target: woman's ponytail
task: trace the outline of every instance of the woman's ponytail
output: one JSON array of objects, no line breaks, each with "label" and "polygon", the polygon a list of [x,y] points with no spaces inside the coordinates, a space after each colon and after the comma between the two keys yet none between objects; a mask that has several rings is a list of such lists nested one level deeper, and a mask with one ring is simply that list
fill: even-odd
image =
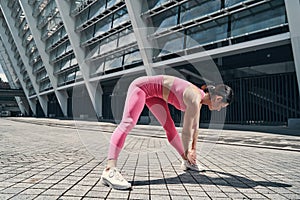
[{"label": "woman's ponytail", "polygon": [[202,84],[201,89],[206,93],[214,94],[215,90],[215,86],[211,85],[203,85]]},{"label": "woman's ponytail", "polygon": [[201,86],[201,88],[205,93],[209,93],[211,97],[212,96],[216,95],[224,97],[223,98],[223,102],[231,104],[233,100],[233,90],[228,86],[224,84],[220,84],[215,86],[211,85],[205,85]]}]

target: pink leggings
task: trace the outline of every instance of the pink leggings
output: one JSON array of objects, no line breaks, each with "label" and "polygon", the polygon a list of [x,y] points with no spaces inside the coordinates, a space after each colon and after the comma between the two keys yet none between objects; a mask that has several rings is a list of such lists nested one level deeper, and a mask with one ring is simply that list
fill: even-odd
[{"label": "pink leggings", "polygon": [[181,139],[176,129],[173,121],[171,117],[169,109],[167,103],[161,98],[162,94],[162,86],[156,87],[159,88],[157,92],[161,93],[160,95],[153,95],[153,90],[150,96],[144,86],[139,86],[136,84],[131,84],[128,91],[124,108],[123,116],[121,122],[118,126],[113,133],[111,137],[108,155],[108,159],[112,159],[117,160],[118,156],[124,145],[126,137],[128,134],[136,124],[145,104],[157,119],[163,127],[166,132],[167,138],[170,143],[177,151],[180,155],[184,155],[184,151]]}]

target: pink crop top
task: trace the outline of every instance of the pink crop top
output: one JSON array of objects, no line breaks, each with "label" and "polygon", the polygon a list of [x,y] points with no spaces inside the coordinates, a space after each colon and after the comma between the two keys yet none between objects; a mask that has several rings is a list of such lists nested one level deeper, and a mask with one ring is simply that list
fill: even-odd
[{"label": "pink crop top", "polygon": [[[141,77],[135,80],[134,83],[136,86],[141,88],[146,94],[146,98],[154,97],[155,96],[161,98],[163,98],[163,75],[159,75],[155,76],[147,76]],[[183,94],[186,88],[192,84],[192,83],[189,82],[185,80],[178,78],[175,77],[168,97],[168,103],[172,104],[174,106],[178,109],[182,111],[186,111],[186,106],[183,100]],[[203,90],[199,89],[203,98],[204,94]]]},{"label": "pink crop top", "polygon": [[[185,80],[179,78],[175,78],[169,94],[168,99],[168,103],[172,104],[173,105],[178,109],[182,111],[184,111],[186,110],[186,106],[183,100],[183,97],[185,89],[193,83],[191,83]],[[202,99],[205,94],[203,90],[199,89],[202,97]]]}]

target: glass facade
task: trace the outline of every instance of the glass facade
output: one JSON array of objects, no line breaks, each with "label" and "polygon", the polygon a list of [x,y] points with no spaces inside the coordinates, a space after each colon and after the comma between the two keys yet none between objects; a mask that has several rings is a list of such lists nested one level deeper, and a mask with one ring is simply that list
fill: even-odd
[{"label": "glass facade", "polygon": [[[38,27],[41,31],[42,35],[41,39],[45,41],[46,49],[49,55],[49,59],[54,71],[54,75],[57,79],[57,86],[67,85],[75,82],[76,74],[79,70],[77,62],[70,42],[65,28],[62,21],[59,11],[56,4],[54,0],[47,1],[37,1],[33,4],[33,8],[36,12],[35,16],[37,20]],[[44,88],[51,82],[45,82],[42,88]]]},{"label": "glass facade", "polygon": [[[145,71],[141,70],[144,64],[150,62],[151,69],[153,63],[158,67],[152,70],[163,71],[167,74],[175,71],[196,85],[200,86],[214,74],[203,77],[191,63],[209,68],[206,63],[196,56],[212,52],[211,63],[216,66],[223,80],[235,89],[237,97],[236,104],[227,109],[226,123],[253,124],[286,124],[289,117],[300,117],[298,88],[296,80],[294,59],[292,55],[289,25],[286,8],[285,0],[159,0],[137,1],[111,0],[75,0],[69,1],[39,0],[33,1],[29,0],[29,9],[23,11],[21,4],[25,5],[24,1],[14,1],[0,2],[11,10],[11,16],[18,31],[18,36],[22,42],[23,52],[28,59],[28,63],[20,54],[7,24],[3,22],[2,26],[9,40],[18,68],[31,98],[42,96],[49,96],[49,112],[56,112],[55,106],[62,100],[55,97],[56,90],[67,92],[67,102],[68,111],[63,115],[74,116],[71,110],[73,101],[72,90],[76,85],[86,92],[75,97],[81,99],[89,98],[88,104],[89,109],[93,109],[99,119],[108,120],[113,120],[112,111],[110,107],[114,89],[119,78],[124,75],[129,76],[145,75]],[[176,123],[180,123],[182,113],[170,106],[171,113]],[[201,118],[202,122],[209,122],[211,115],[209,111],[204,109]],[[99,98],[93,100],[94,87],[99,88],[103,91]],[[287,94],[283,85],[286,81],[291,89]],[[37,38],[45,45],[41,48],[36,43]],[[126,91],[118,93],[121,99],[126,95]],[[145,108],[141,115],[149,115],[149,111]],[[31,32],[32,28],[38,29],[38,35]],[[156,44],[155,48],[147,49],[149,44]],[[284,100],[282,93],[289,97],[290,101]],[[62,115],[62,109],[58,109],[57,115]],[[82,110],[75,115],[87,114]],[[95,107],[102,107],[102,111],[97,111]],[[45,56],[49,59],[47,63],[43,60]],[[224,52],[216,53],[221,47]],[[178,56],[186,61],[178,61]],[[50,67],[51,74],[45,69]],[[28,16],[32,17],[31,21],[27,20]],[[139,27],[146,28],[145,32]]]},{"label": "glass facade", "polygon": [[[221,46],[228,45],[232,42],[237,42],[237,40],[231,41],[235,38],[258,34],[260,32],[270,32],[275,29],[281,29],[282,33],[288,30],[281,27],[287,26],[287,21],[284,4],[284,0],[272,1],[227,1],[213,0],[211,1],[188,1],[181,4],[176,4],[176,6],[170,5],[171,9],[166,9],[166,5],[165,1],[155,1],[155,5],[148,16],[155,28],[154,32],[151,36],[159,45],[160,52],[155,54],[154,58],[164,55],[181,51],[199,46],[205,48],[213,43],[221,43]],[[222,42],[225,40],[229,41],[226,43]],[[213,48],[221,47],[217,45]],[[150,6],[154,3],[151,1]],[[253,39],[257,39],[254,35]]]}]

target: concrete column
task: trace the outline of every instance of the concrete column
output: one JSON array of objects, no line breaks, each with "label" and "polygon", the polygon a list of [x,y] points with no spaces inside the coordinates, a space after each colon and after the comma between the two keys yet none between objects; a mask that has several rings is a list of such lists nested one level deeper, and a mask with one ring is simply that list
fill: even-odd
[{"label": "concrete column", "polygon": [[[17,76],[25,94],[27,100],[29,104],[30,108],[35,115],[36,115],[36,105],[34,100],[30,99],[29,98],[29,92],[27,88],[26,89],[26,84],[23,80],[20,70],[17,66],[17,61],[14,57],[14,53],[11,49],[11,44],[10,44],[7,42],[9,38],[8,37],[5,33],[5,31],[3,27],[1,28],[0,29],[0,36],[7,53],[9,58],[11,62],[11,66],[14,70]],[[5,23],[4,19],[2,18],[0,18],[0,24]],[[29,113],[28,109],[27,112]],[[25,107],[24,103],[23,104]],[[25,114],[24,112],[23,114]]]},{"label": "concrete column", "polygon": [[102,94],[103,92],[98,82],[94,83],[89,82],[89,68],[90,66],[86,63],[85,58],[85,53],[84,49],[80,46],[80,36],[79,34],[75,32],[75,21],[70,15],[70,13],[71,1],[69,1],[55,0],[65,27],[67,33],[74,52],[76,58],[78,62],[80,70],[82,74],[84,82],[86,87],[93,106],[93,107],[97,114],[97,117],[102,117]]},{"label": "concrete column", "polygon": [[293,53],[295,66],[295,69],[297,77],[299,93],[300,95],[300,28],[299,24],[300,14],[300,1],[298,0],[285,0],[287,15],[289,27]]},{"label": "concrete column", "polygon": [[37,29],[37,19],[33,17],[32,12],[33,14],[33,10],[31,6],[25,1],[19,0],[19,3],[25,14],[26,20],[29,26],[34,39],[38,50],[46,70],[58,101],[62,111],[65,117],[67,117],[67,94],[65,90],[62,90],[58,91],[57,88],[57,79],[54,75],[54,68],[50,63],[50,59],[49,55],[46,51],[46,44],[41,39],[41,35],[40,30]]},{"label": "concrete column", "polygon": [[[12,68],[11,63],[5,62],[3,61],[5,60],[0,60],[0,63],[5,74],[7,78],[8,82],[10,86],[10,88],[15,89],[19,89],[19,87],[17,87],[15,82],[14,81],[16,78]],[[15,97],[15,99],[22,114],[25,114],[26,112],[24,104],[22,102],[20,97]],[[2,44],[2,41],[1,42]],[[4,49],[4,46],[3,47]]]},{"label": "concrete column", "polygon": [[147,38],[148,34],[152,32],[153,27],[148,27],[146,23],[141,17],[142,11],[142,7],[143,5],[147,5],[147,1],[139,1],[125,0],[128,12],[134,32],[138,45],[140,52],[144,65],[147,75],[155,75],[155,73],[152,67],[153,47],[154,44],[150,42]]},{"label": "concrete column", "polygon": [[32,68],[29,64],[29,58],[25,55],[26,50],[22,45],[22,38],[20,38],[18,34],[19,30],[14,26],[15,22],[15,21],[12,17],[12,12],[13,12],[7,5],[8,1],[0,1],[0,5],[5,19],[8,27],[10,30],[12,36],[16,45],[18,51],[25,67],[26,71],[28,72],[29,78],[37,95],[37,99],[38,99],[43,111],[45,116],[47,116],[47,98],[43,97],[39,95],[39,87],[36,82],[36,76],[35,78],[32,72]]}]

